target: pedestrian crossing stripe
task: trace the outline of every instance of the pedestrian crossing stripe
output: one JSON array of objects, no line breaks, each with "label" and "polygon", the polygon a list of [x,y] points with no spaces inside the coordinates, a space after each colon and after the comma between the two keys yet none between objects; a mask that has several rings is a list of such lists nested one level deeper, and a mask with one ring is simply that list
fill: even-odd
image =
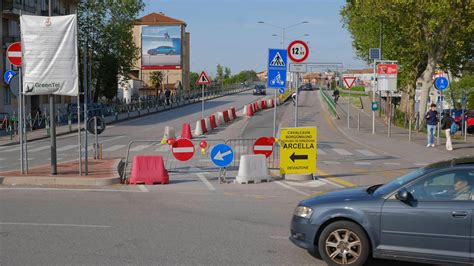
[{"label": "pedestrian crossing stripe", "polygon": [[282,58],[279,52],[276,52],[275,56],[274,57],[270,63],[270,66],[282,66],[282,67],[286,66],[285,63]]},{"label": "pedestrian crossing stripe", "polygon": [[203,85],[212,83],[210,81],[210,80],[207,76],[205,72],[203,71],[202,71],[196,82],[197,85]]}]

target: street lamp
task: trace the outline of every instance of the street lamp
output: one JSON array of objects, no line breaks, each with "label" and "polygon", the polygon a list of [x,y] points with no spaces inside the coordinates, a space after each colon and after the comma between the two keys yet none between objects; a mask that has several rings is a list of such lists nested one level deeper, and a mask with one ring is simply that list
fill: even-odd
[{"label": "street lamp", "polygon": [[[294,24],[287,26],[282,26],[276,25],[266,22],[262,21],[258,21],[259,24],[265,24],[272,27],[277,28],[281,30],[282,30],[282,35],[280,36],[282,39],[282,45],[284,48],[285,44],[285,31],[289,28],[291,28],[302,24],[306,24],[310,22],[306,21],[304,21]],[[277,34],[276,36],[278,36]]]}]

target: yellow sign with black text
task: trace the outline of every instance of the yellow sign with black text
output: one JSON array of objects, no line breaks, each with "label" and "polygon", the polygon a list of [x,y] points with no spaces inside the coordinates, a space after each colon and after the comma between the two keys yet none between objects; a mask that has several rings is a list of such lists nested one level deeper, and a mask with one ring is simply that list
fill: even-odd
[{"label": "yellow sign with black text", "polygon": [[316,173],[317,143],[317,132],[316,127],[311,127],[307,128],[281,128],[280,153],[280,174],[307,174]]}]

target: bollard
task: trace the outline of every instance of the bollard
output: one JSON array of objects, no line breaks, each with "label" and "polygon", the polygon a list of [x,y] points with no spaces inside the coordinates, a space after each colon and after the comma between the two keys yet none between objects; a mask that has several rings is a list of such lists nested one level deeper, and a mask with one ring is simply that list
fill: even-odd
[{"label": "bollard", "polygon": [[409,141],[411,141],[411,137],[412,125],[412,119],[410,114],[409,125],[409,131],[408,138],[409,136]]},{"label": "bollard", "polygon": [[360,112],[358,112],[357,117],[357,130],[360,131]]}]

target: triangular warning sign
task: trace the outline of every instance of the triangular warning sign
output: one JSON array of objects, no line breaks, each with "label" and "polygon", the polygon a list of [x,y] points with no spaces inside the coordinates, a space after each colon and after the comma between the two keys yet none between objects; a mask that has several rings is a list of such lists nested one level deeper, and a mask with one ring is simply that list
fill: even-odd
[{"label": "triangular warning sign", "polygon": [[285,66],[285,63],[281,56],[279,52],[276,52],[275,56],[274,57],[270,63],[270,66]]},{"label": "triangular warning sign", "polygon": [[204,71],[202,71],[199,77],[196,82],[197,85],[202,85],[209,84],[211,83],[210,79],[209,79]]},{"label": "triangular warning sign", "polygon": [[356,79],[356,77],[345,77],[343,78],[345,85],[346,83],[347,88],[350,89],[353,85]]}]

